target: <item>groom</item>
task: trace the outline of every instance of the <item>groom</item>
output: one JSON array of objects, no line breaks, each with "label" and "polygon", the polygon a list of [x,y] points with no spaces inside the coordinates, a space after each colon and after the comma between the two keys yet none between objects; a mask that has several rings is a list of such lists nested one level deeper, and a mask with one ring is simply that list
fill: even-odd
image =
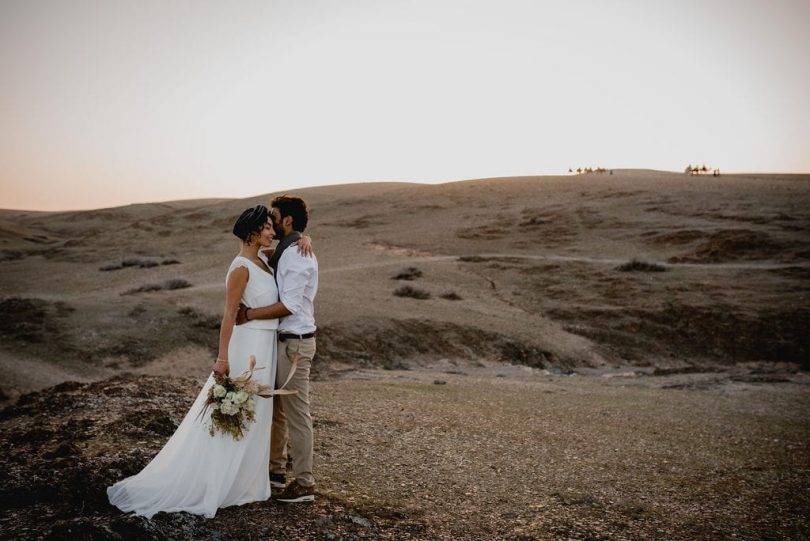
[{"label": "groom", "polygon": [[280,388],[288,378],[293,360],[297,356],[297,368],[286,388],[290,390],[298,390],[298,394],[275,396],[274,403],[271,437],[270,477],[272,486],[284,488],[288,445],[291,452],[295,479],[279,493],[272,496],[274,500],[290,503],[314,500],[313,451],[313,430],[309,399],[309,377],[312,359],[316,351],[314,310],[313,303],[318,287],[318,265],[316,257],[302,255],[295,249],[286,249],[300,239],[307,225],[308,213],[306,204],[301,198],[284,195],[271,201],[270,217],[279,243],[269,262],[276,276],[280,302],[265,307],[251,308],[241,305],[237,318],[237,325],[255,319],[280,319],[278,337],[278,360],[276,388]]}]

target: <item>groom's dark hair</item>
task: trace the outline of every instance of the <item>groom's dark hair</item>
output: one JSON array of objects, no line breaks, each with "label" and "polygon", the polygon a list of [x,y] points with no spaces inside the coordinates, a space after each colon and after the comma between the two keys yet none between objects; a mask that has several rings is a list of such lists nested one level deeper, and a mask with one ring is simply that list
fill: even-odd
[{"label": "groom's dark hair", "polygon": [[274,198],[271,203],[271,207],[278,209],[282,219],[287,216],[291,216],[293,221],[292,225],[294,231],[303,233],[308,223],[308,211],[307,206],[304,200],[298,197],[288,196],[287,194]]}]

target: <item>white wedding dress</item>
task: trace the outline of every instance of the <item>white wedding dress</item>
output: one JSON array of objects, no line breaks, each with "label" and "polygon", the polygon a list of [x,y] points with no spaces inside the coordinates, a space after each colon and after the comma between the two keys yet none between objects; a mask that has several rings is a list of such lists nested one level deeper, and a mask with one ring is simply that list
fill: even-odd
[{"label": "white wedding dress", "polygon": [[[272,495],[269,480],[270,435],[273,400],[256,397],[255,419],[241,440],[236,441],[229,435],[218,432],[212,437],[209,433],[210,411],[198,418],[214,380],[211,374],[178,428],[163,448],[140,473],[118,482],[107,489],[110,503],[122,510],[150,518],[158,512],[187,512],[213,518],[219,508],[266,500]],[[256,356],[256,367],[266,367],[253,373],[253,380],[272,386],[275,380],[276,364],[276,335],[278,320],[254,320],[235,328],[228,347],[231,376],[237,376],[248,367],[250,355]],[[238,255],[229,267],[228,274],[239,266],[249,270],[249,279],[241,302],[251,307],[268,306],[278,301],[278,292],[273,276],[248,259]]]}]

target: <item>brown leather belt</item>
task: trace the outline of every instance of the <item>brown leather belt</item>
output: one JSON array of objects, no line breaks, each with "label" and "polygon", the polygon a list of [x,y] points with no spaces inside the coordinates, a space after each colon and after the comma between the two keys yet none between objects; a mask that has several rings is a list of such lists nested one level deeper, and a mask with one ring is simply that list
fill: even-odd
[{"label": "brown leather belt", "polygon": [[312,332],[310,333],[302,334],[300,335],[296,334],[284,333],[280,333],[278,336],[279,341],[294,340],[292,339],[302,340],[314,337],[316,332]]}]

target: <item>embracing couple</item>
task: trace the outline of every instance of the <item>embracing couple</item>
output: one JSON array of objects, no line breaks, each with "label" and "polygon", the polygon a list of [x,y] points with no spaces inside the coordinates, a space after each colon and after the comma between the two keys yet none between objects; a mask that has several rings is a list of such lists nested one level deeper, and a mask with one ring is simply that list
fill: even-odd
[{"label": "embracing couple", "polygon": [[[256,399],[253,422],[240,440],[219,432],[212,436],[209,431],[210,412],[201,419],[197,418],[216,380],[212,372],[186,416],[164,447],[142,471],[107,488],[110,502],[122,510],[151,518],[155,513],[184,511],[213,518],[218,508],[272,499],[288,503],[314,501],[313,452],[313,432],[309,401],[309,381],[310,365],[316,349],[313,301],[318,289],[318,265],[308,236],[302,236],[308,221],[307,204],[298,197],[282,196],[273,199],[270,209],[261,204],[245,210],[234,223],[233,232],[240,240],[240,250],[227,271],[225,308],[220,330],[219,353],[212,370],[220,374],[238,375],[249,367],[250,357],[255,357],[258,369],[251,379],[261,384],[289,390],[291,394]],[[294,479],[286,485],[288,451],[291,458]],[[270,248],[275,237],[279,242],[274,251]]]}]

